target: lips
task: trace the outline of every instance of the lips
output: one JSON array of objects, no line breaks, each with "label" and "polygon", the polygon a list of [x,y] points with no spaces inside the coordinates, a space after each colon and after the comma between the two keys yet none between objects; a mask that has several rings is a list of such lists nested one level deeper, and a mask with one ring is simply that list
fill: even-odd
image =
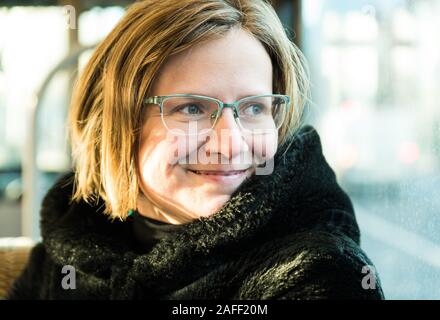
[{"label": "lips", "polygon": [[249,168],[242,170],[201,170],[187,169],[188,172],[196,177],[205,183],[214,183],[218,186],[223,186],[229,188],[233,186],[237,187],[240,183],[244,181],[248,175]]},{"label": "lips", "polygon": [[225,171],[221,170],[195,170],[187,169],[190,171],[196,174],[203,175],[208,175],[223,176],[227,176],[238,175],[246,172],[248,170],[229,170]]}]

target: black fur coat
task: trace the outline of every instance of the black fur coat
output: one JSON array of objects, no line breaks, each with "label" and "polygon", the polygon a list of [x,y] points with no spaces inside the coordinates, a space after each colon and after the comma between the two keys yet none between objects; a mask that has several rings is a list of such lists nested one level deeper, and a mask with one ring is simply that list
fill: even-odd
[{"label": "black fur coat", "polygon": [[[253,176],[242,185],[220,211],[210,217],[193,221],[170,237],[160,241],[147,253],[137,252],[130,221],[111,221],[102,214],[102,202],[92,207],[83,202],[69,204],[69,198],[72,193],[72,174],[63,177],[48,192],[43,202],[41,214],[42,242],[34,247],[28,264],[9,292],[9,299],[328,299],[382,299],[383,295],[377,274],[370,269],[371,274],[365,273],[364,267],[373,265],[359,246],[359,230],[350,200],[338,185],[333,172],[324,159],[318,134],[312,127],[306,126],[298,132],[284,157],[281,149],[276,155],[274,172],[270,175]],[[61,270],[66,264],[75,268],[75,289],[63,289],[62,282],[65,275]]]}]

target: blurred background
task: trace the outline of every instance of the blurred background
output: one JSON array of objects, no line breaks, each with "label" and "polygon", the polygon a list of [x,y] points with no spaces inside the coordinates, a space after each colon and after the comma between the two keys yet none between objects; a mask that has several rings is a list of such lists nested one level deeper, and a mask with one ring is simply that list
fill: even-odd
[{"label": "blurred background", "polygon": [[[314,125],[320,133],[326,158],[337,174],[338,180],[353,200],[362,236],[362,246],[378,269],[387,299],[440,299],[440,0],[278,0],[272,2],[291,38],[304,52],[310,66],[313,102],[309,105],[305,121]],[[73,82],[95,46],[116,24],[131,1],[69,1],[43,0],[0,1],[0,248],[29,245],[39,240],[39,211],[44,194],[58,176],[69,170],[71,163],[66,133],[66,116]]]}]

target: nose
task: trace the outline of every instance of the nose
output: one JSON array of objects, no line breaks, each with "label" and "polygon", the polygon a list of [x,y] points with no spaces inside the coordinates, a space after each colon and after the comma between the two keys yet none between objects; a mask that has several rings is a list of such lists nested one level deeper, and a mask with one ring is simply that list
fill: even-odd
[{"label": "nose", "polygon": [[225,108],[217,120],[208,141],[205,146],[207,153],[212,156],[216,153],[230,160],[241,153],[249,150],[249,146],[244,139],[242,131],[238,125],[234,116],[233,110],[230,108]]}]

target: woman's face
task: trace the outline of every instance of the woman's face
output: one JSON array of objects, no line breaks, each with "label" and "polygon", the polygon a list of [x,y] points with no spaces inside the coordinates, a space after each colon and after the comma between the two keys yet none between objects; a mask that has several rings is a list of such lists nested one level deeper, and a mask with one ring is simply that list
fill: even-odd
[{"label": "woman's face", "polygon": [[[195,217],[208,216],[218,211],[229,199],[232,193],[248,178],[255,172],[256,159],[271,159],[277,150],[277,134],[253,135],[242,131],[236,121],[230,108],[224,109],[208,139],[200,136],[175,136],[168,131],[161,119],[158,105],[147,105],[146,116],[141,135],[138,163],[141,175],[140,187],[142,191],[138,203],[138,208],[141,213],[145,199],[144,195],[147,190],[189,212]],[[231,103],[244,97],[272,93],[272,64],[268,54],[260,42],[242,29],[233,29],[224,37],[202,43],[192,48],[170,57],[158,72],[152,87],[151,96],[157,96],[175,94],[196,94],[216,98],[226,103]],[[174,208],[169,207],[168,211],[172,216]],[[208,157],[201,161],[201,154]]]}]

